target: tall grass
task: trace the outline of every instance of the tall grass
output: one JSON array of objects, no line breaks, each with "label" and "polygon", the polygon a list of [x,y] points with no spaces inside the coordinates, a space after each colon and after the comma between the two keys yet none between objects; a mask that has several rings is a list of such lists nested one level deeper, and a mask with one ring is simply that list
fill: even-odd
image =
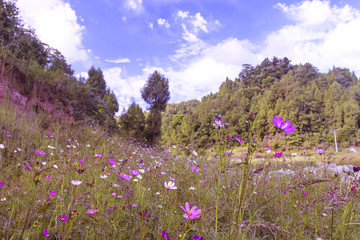
[{"label": "tall grass", "polygon": [[[14,109],[1,105],[0,110],[0,144],[5,145],[0,150],[1,160],[0,183],[0,239],[163,239],[193,239],[197,236],[209,239],[357,239],[360,233],[359,196],[359,176],[353,170],[338,174],[324,170],[313,161],[296,162],[289,159],[275,158],[271,152],[265,161],[257,163],[250,162],[252,151],[266,147],[255,145],[242,156],[242,164],[232,164],[227,150],[226,128],[214,129],[219,132],[218,151],[215,155],[200,156],[195,146],[178,146],[163,151],[148,146],[144,143],[123,139],[118,136],[109,136],[99,128],[88,126],[64,125],[52,123],[44,125],[45,117],[36,115],[19,116]],[[199,218],[186,219],[180,205],[185,206],[185,202],[202,210]],[[164,182],[173,181],[177,189],[165,189]],[[129,170],[138,170],[140,175],[132,175]],[[191,155],[183,154],[193,147]],[[316,162],[322,162],[320,155]]]}]

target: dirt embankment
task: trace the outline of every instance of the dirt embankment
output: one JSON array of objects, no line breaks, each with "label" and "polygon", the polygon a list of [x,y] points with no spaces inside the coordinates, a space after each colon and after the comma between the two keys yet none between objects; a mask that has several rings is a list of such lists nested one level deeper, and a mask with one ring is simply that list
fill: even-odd
[{"label": "dirt embankment", "polygon": [[74,122],[74,119],[72,115],[73,110],[72,106],[52,94],[53,89],[48,85],[29,79],[19,70],[12,66],[4,65],[2,61],[0,61],[0,103],[5,103],[9,105],[14,106],[19,114],[23,114],[32,111],[39,113],[44,113],[48,116],[49,120],[56,121],[63,121]]}]

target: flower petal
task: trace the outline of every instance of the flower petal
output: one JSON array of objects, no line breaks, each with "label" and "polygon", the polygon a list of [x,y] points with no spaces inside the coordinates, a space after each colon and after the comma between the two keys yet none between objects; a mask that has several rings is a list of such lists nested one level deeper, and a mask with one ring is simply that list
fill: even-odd
[{"label": "flower petal", "polygon": [[278,117],[274,116],[273,118],[273,122],[276,128],[280,128],[282,123],[282,117]]}]

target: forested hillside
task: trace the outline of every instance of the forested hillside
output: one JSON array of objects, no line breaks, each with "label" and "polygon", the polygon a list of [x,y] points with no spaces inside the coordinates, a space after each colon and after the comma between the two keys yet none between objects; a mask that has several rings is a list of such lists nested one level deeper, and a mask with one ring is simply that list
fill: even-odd
[{"label": "forested hillside", "polygon": [[286,58],[281,59],[274,57],[271,61],[267,58],[258,66],[245,65],[235,80],[226,79],[220,87],[219,92],[205,96],[201,101],[192,101],[175,104],[168,104],[163,120],[163,144],[170,144],[181,143],[201,147],[214,145],[216,139],[213,124],[215,116],[221,115],[222,121],[229,123],[228,134],[231,138],[237,136],[244,138],[249,138],[246,133],[250,125],[257,141],[270,141],[275,134],[275,128],[272,122],[273,116],[280,116],[289,120],[296,125],[296,131],[284,139],[288,146],[297,146],[308,147],[314,144],[319,144],[333,142],[334,136],[333,130],[342,130],[337,132],[337,140],[344,146],[355,143],[356,136],[360,133],[356,130],[347,130],[359,128],[360,120],[360,89],[358,78],[348,69],[335,67],[325,74],[320,72],[309,63],[294,65]]}]

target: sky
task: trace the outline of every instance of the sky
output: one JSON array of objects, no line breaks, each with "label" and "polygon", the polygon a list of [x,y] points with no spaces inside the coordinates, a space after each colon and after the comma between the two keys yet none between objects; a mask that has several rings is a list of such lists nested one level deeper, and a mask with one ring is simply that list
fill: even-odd
[{"label": "sky", "polygon": [[310,0],[306,1],[292,0],[151,0],[17,0],[20,16],[26,26],[33,28],[41,41],[61,51],[78,76],[87,77],[88,70],[93,66],[102,70],[108,87],[115,93],[120,107],[119,114],[134,101],[146,110],[147,106],[142,99],[140,91],[153,71],[158,71],[169,79],[170,95],[170,103],[199,99],[208,94],[217,92],[221,84],[227,78],[234,80],[241,72],[243,63],[255,66],[261,63],[265,58],[286,57],[294,64],[310,63],[324,73],[335,66],[349,69],[360,76],[360,0]]}]

